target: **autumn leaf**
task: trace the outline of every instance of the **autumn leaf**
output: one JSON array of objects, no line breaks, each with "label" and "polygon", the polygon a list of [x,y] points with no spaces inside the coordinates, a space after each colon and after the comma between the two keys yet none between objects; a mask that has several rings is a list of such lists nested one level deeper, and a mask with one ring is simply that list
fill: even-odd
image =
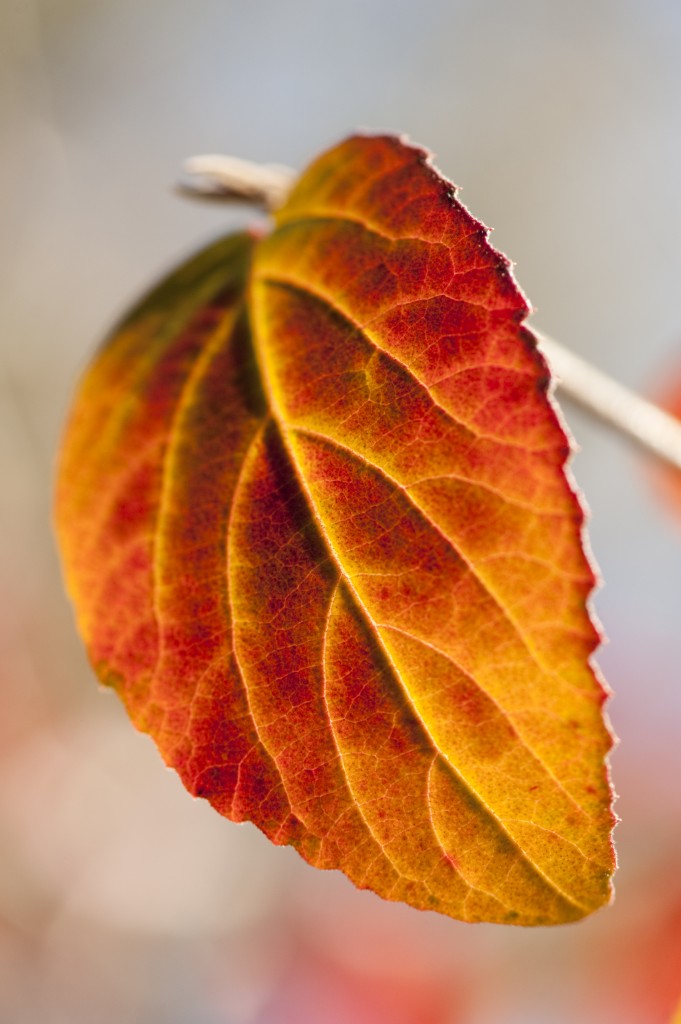
[{"label": "autumn leaf", "polygon": [[102,681],[117,689],[137,727],[149,732],[187,787],[234,821],[252,820],[276,843],[294,845],[312,865],[341,869],[359,886],[461,919],[544,925],[578,919],[608,901],[613,863],[609,785],[604,760],[612,740],[601,715],[605,693],[588,660],[599,640],[585,605],[595,579],[581,546],[582,511],[563,471],[569,447],[547,393],[548,373],[530,332],[521,325],[528,309],[502,256],[421,151],[391,136],[352,137],[318,159],[301,177],[265,239],[243,233],[217,242],[170,276],[116,330],[83,378],[66,435],[59,470],[57,521],[68,585],[93,666]]}]

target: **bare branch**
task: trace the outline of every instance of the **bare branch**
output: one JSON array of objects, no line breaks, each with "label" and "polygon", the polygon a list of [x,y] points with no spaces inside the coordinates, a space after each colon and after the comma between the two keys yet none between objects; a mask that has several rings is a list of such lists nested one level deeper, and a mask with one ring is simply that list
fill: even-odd
[{"label": "bare branch", "polygon": [[283,204],[296,177],[296,172],[284,166],[259,164],[229,156],[215,155],[204,155],[190,158],[184,164],[185,177],[180,183],[181,190],[188,194],[204,197],[247,201],[263,207],[271,213]]},{"label": "bare branch", "polygon": [[681,469],[681,422],[658,407],[612,379],[546,335],[535,332],[541,350],[545,356],[559,388],[567,395],[599,418],[674,467]]}]

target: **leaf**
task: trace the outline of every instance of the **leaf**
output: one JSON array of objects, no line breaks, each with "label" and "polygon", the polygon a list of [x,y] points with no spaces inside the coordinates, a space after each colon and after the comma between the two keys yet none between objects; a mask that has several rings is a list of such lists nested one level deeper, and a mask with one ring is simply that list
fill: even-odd
[{"label": "leaf", "polygon": [[391,136],[352,137],[318,159],[299,180],[268,238],[237,235],[214,244],[170,277],[117,328],[82,381],[64,444],[59,475],[57,520],[68,584],[94,668],[101,680],[117,689],[137,726],[151,734],[186,786],[233,820],[252,820],[276,843],[292,843],[312,865],[342,869],[359,887],[466,920],[542,924],[576,920],[609,900],[613,863],[609,782],[603,761],[612,741],[601,714],[605,693],[588,660],[599,639],[584,605],[595,580],[580,543],[583,514],[562,469],[569,447],[547,394],[547,371],[530,332],[520,325],[528,309],[502,257],[420,151]]}]

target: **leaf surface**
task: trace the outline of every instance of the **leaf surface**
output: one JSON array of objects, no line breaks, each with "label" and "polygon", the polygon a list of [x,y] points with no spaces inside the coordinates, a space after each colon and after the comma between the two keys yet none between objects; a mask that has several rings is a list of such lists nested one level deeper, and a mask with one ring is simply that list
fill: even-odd
[{"label": "leaf surface", "polygon": [[340,868],[360,887],[467,920],[544,924],[578,919],[610,899],[612,813],[605,757],[612,741],[602,718],[604,692],[588,660],[599,639],[585,605],[595,579],[581,546],[582,511],[564,475],[567,441],[547,395],[547,369],[522,321],[528,310],[503,258],[421,151],[389,136],[351,138],[318,159],[300,179],[266,239],[234,235],[209,248],[165,281],[114,333],[83,380],[64,443],[56,512],[68,581],[93,665],[102,680],[116,687],[138,727],[150,732],[189,790],[234,820],[252,819],[276,843],[290,843],[318,867]]}]

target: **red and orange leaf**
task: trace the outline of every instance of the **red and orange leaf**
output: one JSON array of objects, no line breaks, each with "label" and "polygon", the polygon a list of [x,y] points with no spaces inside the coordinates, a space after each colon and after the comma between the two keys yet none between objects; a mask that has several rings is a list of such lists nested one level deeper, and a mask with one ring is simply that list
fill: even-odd
[{"label": "red and orange leaf", "polygon": [[299,181],[266,239],[238,236],[219,242],[174,274],[119,327],[84,378],[66,437],[60,471],[57,515],[67,577],[93,665],[102,680],[116,687],[137,726],[149,732],[188,788],[234,820],[252,819],[276,843],[291,843],[317,867],[341,868],[358,886],[462,919],[544,925],[578,919],[609,900],[612,866],[610,794],[605,757],[612,741],[602,718],[604,692],[588,661],[599,639],[585,606],[595,578],[581,547],[582,512],[563,471],[568,445],[547,395],[547,369],[522,321],[528,309],[503,259],[419,150],[389,137],[353,137],[318,159]]}]

